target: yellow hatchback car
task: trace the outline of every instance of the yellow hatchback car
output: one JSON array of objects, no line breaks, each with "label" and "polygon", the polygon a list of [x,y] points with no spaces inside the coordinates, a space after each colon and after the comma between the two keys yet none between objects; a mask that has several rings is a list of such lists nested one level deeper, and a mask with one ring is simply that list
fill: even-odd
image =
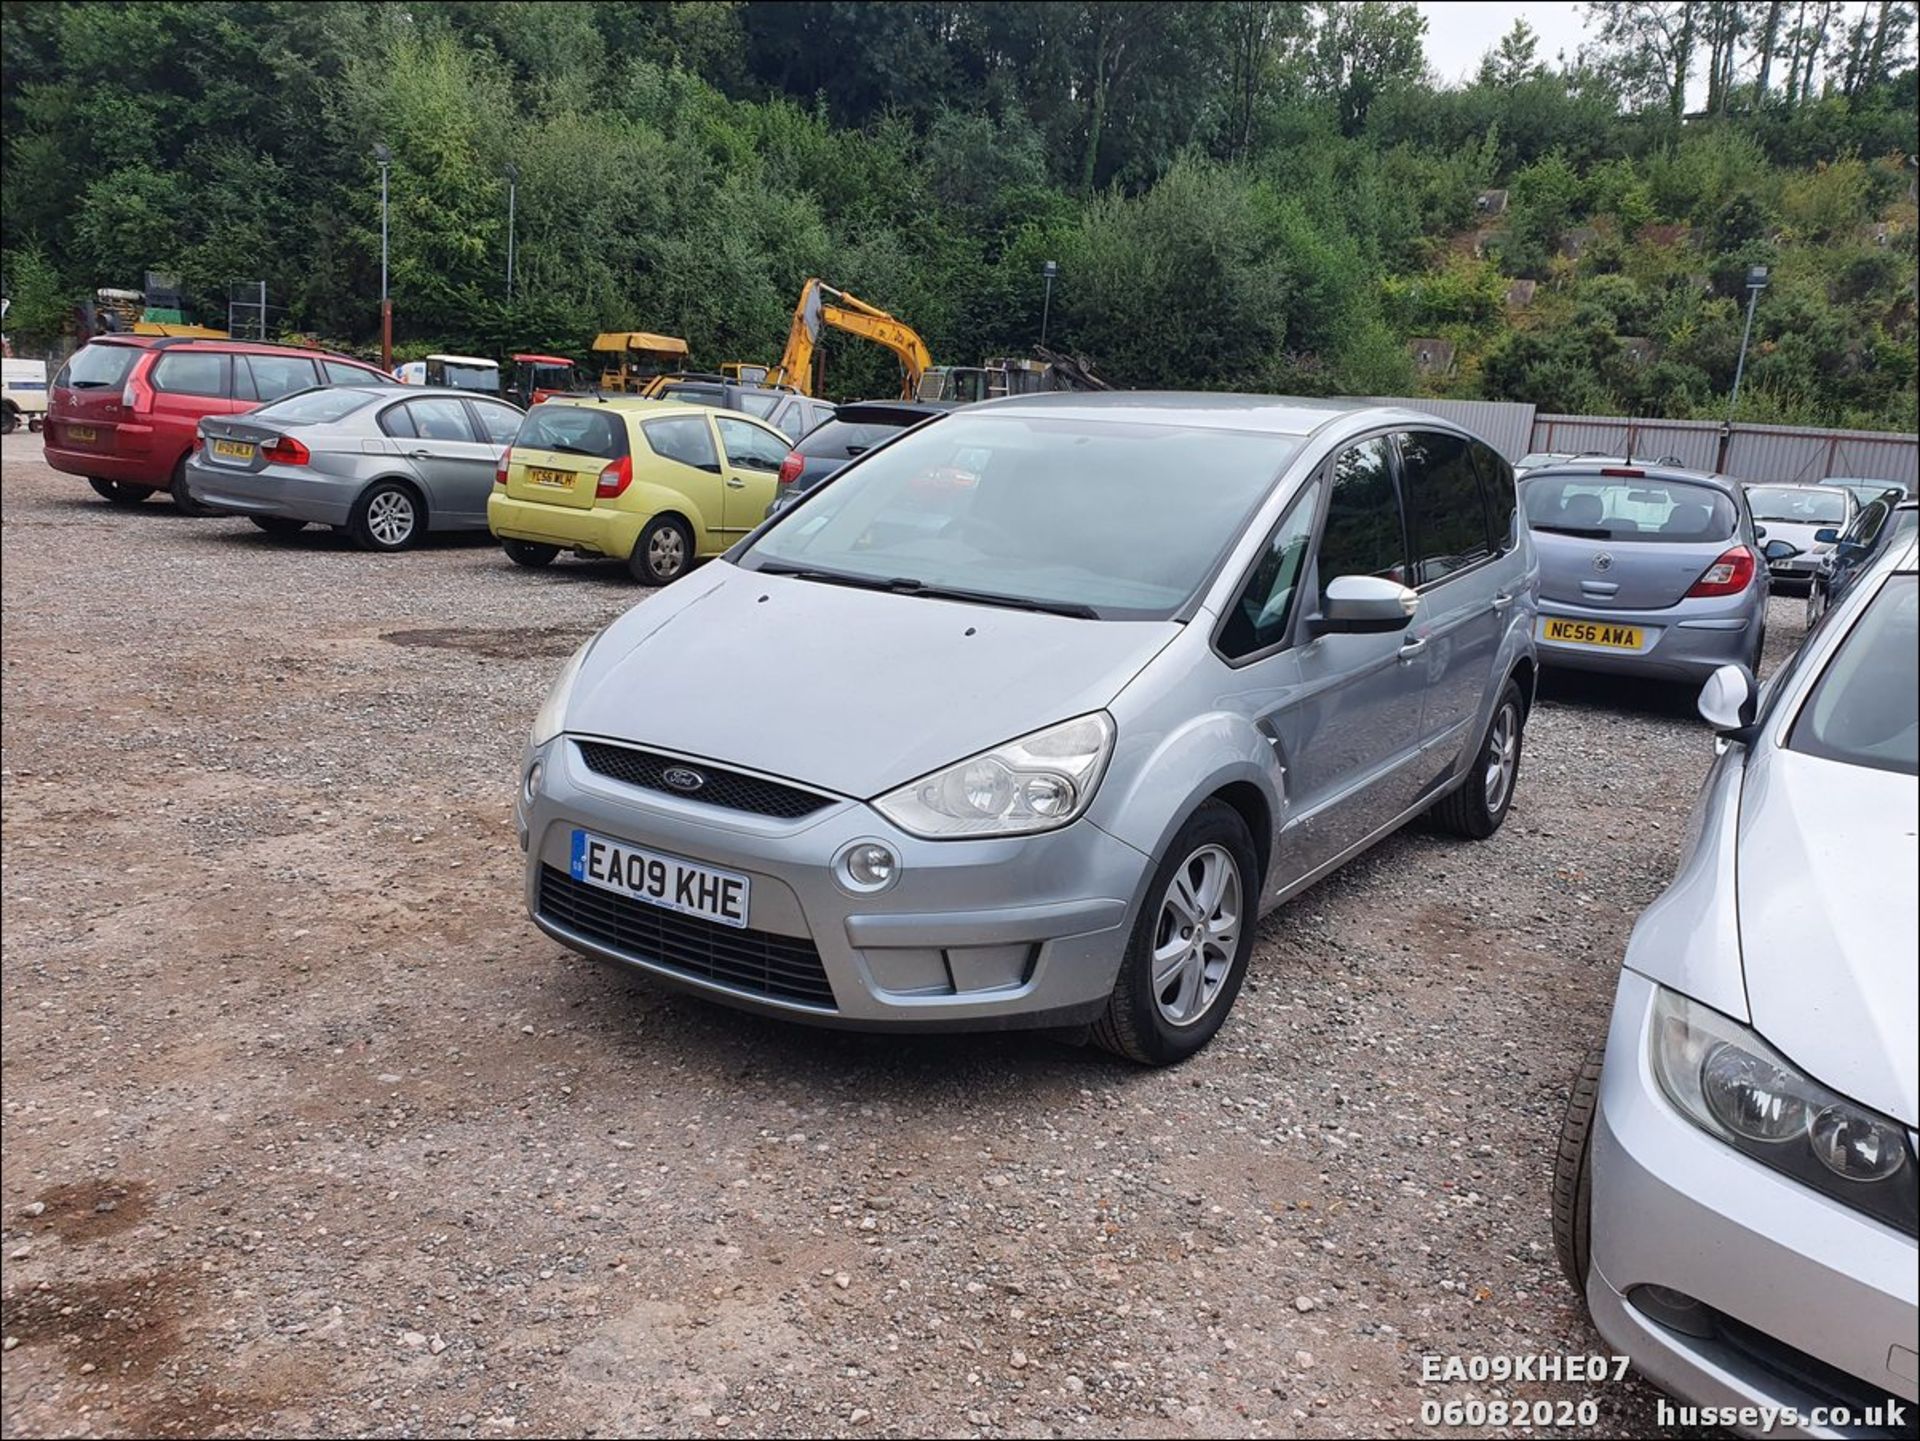
[{"label": "yellow hatchback car", "polygon": [[720,553],[761,521],[774,495],[780,464],[792,446],[785,434],[749,416],[686,403],[625,397],[550,399],[532,408],[499,463],[487,510],[489,526],[515,564],[537,568],[549,564],[561,550],[626,560],[633,576],[644,584],[661,586],[681,576],[696,559]]}]

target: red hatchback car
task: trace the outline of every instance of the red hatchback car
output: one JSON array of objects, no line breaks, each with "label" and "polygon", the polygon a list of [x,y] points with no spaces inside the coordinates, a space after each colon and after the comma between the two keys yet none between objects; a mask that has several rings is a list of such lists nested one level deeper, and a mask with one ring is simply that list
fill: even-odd
[{"label": "red hatchback car", "polygon": [[137,504],[159,490],[169,491],[180,508],[194,515],[207,513],[184,492],[183,467],[202,417],[241,412],[293,392],[315,386],[398,382],[374,366],[342,356],[285,346],[242,341],[114,335],[97,337],[75,352],[54,378],[44,433],[45,459],[55,469],[87,478],[97,494],[117,504]]}]

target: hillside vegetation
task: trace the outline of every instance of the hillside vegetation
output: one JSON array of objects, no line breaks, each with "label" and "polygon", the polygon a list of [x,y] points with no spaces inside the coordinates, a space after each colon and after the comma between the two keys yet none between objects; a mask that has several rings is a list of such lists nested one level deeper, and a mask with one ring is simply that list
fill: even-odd
[{"label": "hillside vegetation", "polygon": [[[598,329],[641,327],[688,336],[699,362],[774,358],[802,278],[816,274],[910,320],[948,363],[1028,350],[1041,331],[1043,260],[1059,262],[1047,335],[1123,385],[1512,397],[1555,411],[1723,416],[1740,341],[1748,267],[1768,265],[1741,408],[1743,419],[1915,428],[1914,6],[1692,1],[1591,6],[1590,49],[1552,62],[1523,25],[1498,38],[1473,84],[1440,88],[1426,75],[1420,15],[1398,4],[910,3],[161,3],[9,6],[4,10],[4,170],[0,230],[16,338],[51,340],[71,303],[99,285],[138,286],[145,270],[172,271],[220,324],[228,283],[263,279],[287,329],[364,345],[377,333],[380,222],[376,140],[392,147],[392,291],[403,352],[548,348],[579,355]],[[892,388],[885,355],[845,339],[830,347],[829,391],[841,396]],[[507,165],[517,167],[515,294],[506,299]]]}]

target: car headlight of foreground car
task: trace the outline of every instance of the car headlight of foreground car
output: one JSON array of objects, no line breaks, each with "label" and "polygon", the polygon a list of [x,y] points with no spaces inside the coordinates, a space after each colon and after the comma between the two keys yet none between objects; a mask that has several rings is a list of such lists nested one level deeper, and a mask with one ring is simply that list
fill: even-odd
[{"label": "car headlight of foreground car", "polygon": [[1652,1068],[1665,1094],[1691,1121],[1746,1155],[1911,1236],[1920,1233],[1920,1172],[1901,1123],[1839,1096],[1799,1070],[1749,1028],[1663,987],[1656,994],[1650,1043]]},{"label": "car headlight of foreground car", "polygon": [[565,714],[572,690],[593,642],[591,637],[573,653],[553,685],[534,720],[529,738],[529,748],[538,749],[559,735],[564,728]]},{"label": "car headlight of foreground car", "polygon": [[905,785],[873,801],[874,807],[905,832],[927,839],[1030,834],[1059,828],[1078,818],[1087,808],[1113,747],[1115,728],[1110,716],[1097,711],[1017,738]]}]

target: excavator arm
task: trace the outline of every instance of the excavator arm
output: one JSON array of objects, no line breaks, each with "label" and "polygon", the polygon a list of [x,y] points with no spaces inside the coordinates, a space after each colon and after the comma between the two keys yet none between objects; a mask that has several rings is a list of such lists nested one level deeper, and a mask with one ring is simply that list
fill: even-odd
[{"label": "excavator arm", "polygon": [[802,394],[811,394],[813,353],[823,325],[864,337],[890,350],[902,366],[902,398],[913,398],[922,373],[933,363],[930,353],[923,339],[906,323],[848,293],[827,286],[816,278],[808,279],[796,306],[784,354],[768,378],[772,382],[794,385]]}]

